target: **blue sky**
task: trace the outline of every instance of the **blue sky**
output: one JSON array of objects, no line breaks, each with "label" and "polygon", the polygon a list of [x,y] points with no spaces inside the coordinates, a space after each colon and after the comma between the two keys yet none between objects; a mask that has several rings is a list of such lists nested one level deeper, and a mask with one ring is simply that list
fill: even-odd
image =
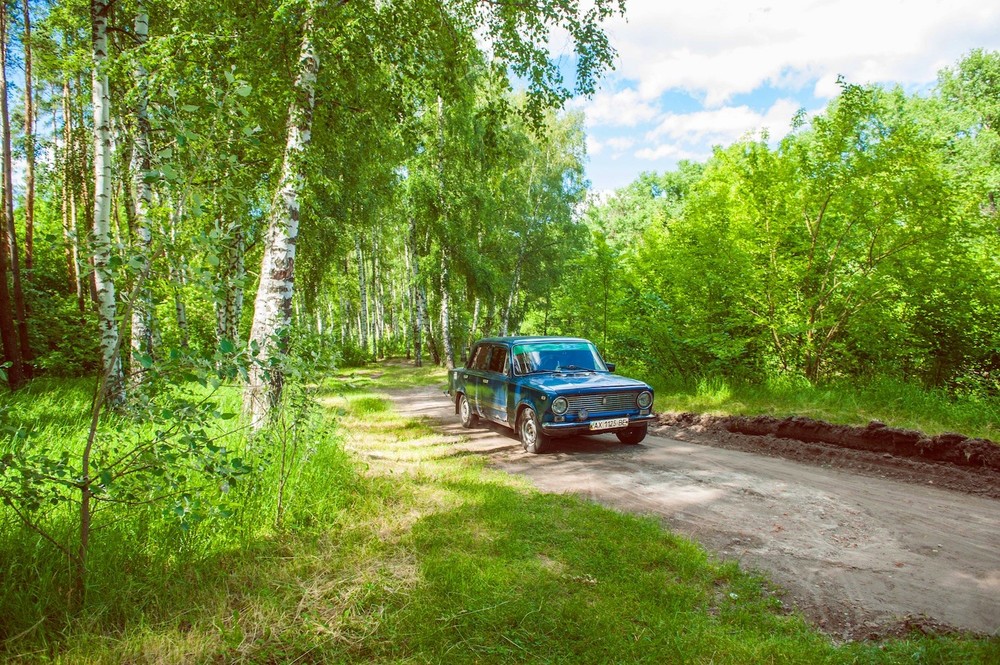
[{"label": "blue sky", "polygon": [[766,129],[774,141],[788,133],[792,117],[800,108],[812,113],[822,110],[839,91],[836,79],[841,74],[848,82],[899,85],[914,93],[929,90],[941,68],[950,67],[973,48],[1000,50],[1000,0],[763,0],[759,2],[627,0],[627,16],[605,25],[618,56],[615,71],[607,75],[593,98],[572,100],[570,107],[585,111],[589,160],[587,171],[595,192],[608,191],[628,184],[644,171],[668,171],[681,159],[705,160],[714,145],[728,145],[745,135]]}]

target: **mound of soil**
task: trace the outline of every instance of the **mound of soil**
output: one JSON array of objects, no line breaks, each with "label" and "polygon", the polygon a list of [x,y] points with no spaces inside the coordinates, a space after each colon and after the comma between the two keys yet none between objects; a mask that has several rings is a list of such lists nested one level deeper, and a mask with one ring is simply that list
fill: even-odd
[{"label": "mound of soil", "polygon": [[875,420],[866,427],[843,426],[803,417],[776,418],[768,416],[715,416],[685,412],[677,413],[659,413],[659,425],[670,437],[696,441],[702,444],[787,458],[802,462],[848,469],[859,473],[917,483],[937,485],[945,488],[1000,499],[1000,444],[984,439],[976,439],[953,433],[930,436],[918,431],[889,427]]}]

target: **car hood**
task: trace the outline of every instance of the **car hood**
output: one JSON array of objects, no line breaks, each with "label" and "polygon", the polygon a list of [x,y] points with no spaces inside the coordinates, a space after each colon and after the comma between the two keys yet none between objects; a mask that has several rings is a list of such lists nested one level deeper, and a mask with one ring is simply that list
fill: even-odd
[{"label": "car hood", "polygon": [[547,374],[538,374],[525,377],[526,383],[541,390],[559,392],[585,392],[615,390],[631,390],[650,389],[648,385],[640,381],[608,373],[597,372],[593,373],[583,373]]}]

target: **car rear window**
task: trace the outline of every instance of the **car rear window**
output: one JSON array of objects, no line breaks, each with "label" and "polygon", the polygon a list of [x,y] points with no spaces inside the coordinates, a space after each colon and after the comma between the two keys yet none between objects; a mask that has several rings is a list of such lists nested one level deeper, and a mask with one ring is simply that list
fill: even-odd
[{"label": "car rear window", "polygon": [[506,347],[494,346],[490,357],[489,366],[490,371],[501,373],[505,373],[507,364],[507,351]]}]

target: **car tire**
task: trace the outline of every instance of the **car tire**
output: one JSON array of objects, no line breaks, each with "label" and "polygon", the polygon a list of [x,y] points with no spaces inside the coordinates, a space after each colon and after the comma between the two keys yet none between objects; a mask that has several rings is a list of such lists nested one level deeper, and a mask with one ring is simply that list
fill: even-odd
[{"label": "car tire", "polygon": [[624,444],[633,445],[640,443],[647,436],[647,425],[639,425],[615,433],[620,442]]},{"label": "car tire", "polygon": [[540,423],[534,410],[527,406],[521,413],[517,422],[517,432],[520,440],[526,452],[534,454],[542,453],[549,439],[543,432]]},{"label": "car tire", "polygon": [[461,418],[461,423],[464,428],[472,428],[478,424],[479,418],[477,415],[473,413],[471,406],[465,394],[464,393],[459,395],[459,414]]}]

